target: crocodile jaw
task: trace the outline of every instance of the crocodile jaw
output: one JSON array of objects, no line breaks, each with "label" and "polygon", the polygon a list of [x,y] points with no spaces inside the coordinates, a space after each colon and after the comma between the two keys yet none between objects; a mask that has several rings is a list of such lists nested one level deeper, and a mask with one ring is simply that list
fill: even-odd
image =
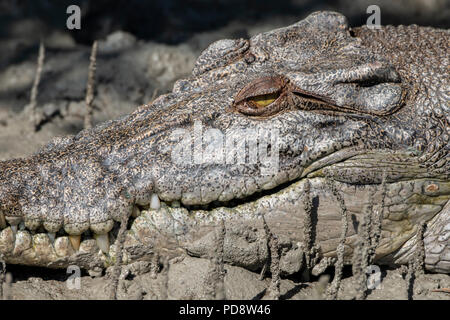
[{"label": "crocodile jaw", "polygon": [[[146,210],[134,223],[129,235],[138,243],[145,243],[148,238],[153,243],[172,244],[173,248],[185,248],[191,255],[208,257],[214,247],[214,233],[210,230],[224,218],[227,231],[224,250],[225,260],[233,264],[257,270],[265,261],[265,242],[261,216],[264,216],[272,232],[277,235],[285,247],[283,258],[288,259],[293,254],[299,254],[299,250],[303,247],[305,212],[302,200],[305,194],[305,183],[311,184],[310,194],[315,208],[313,214],[315,240],[320,249],[321,257],[335,257],[341,231],[340,213],[335,200],[329,191],[329,181],[325,178],[304,178],[274,194],[264,196],[252,202],[241,204],[231,208],[220,207],[209,210],[190,210],[163,205],[160,210]],[[379,185],[352,185],[347,183],[335,182],[342,194],[347,207],[349,228],[346,240],[346,262],[351,263],[353,250],[358,242],[358,226],[365,217],[367,207],[372,205],[372,215],[383,213],[380,243],[376,251],[376,263],[395,265],[407,263],[405,259],[415,252],[415,236],[419,225],[425,222],[429,226],[425,233],[426,267],[430,271],[448,273],[448,253],[450,248],[445,240],[449,224],[448,215],[445,211],[444,207],[450,197],[447,183],[435,180],[419,179],[391,183],[387,183],[384,198],[385,208],[381,207],[383,193]],[[430,185],[439,186],[441,191],[424,192]]]},{"label": "crocodile jaw", "polygon": [[[176,256],[185,251],[194,256],[208,257],[214,247],[214,229],[224,218],[226,229],[224,256],[226,262],[257,271],[265,262],[267,252],[261,217],[264,216],[272,232],[278,236],[283,247],[282,266],[284,274],[290,274],[298,271],[289,262],[294,257],[300,259],[303,248],[305,213],[303,202],[306,182],[310,185],[309,195],[313,201],[313,232],[322,257],[335,257],[341,229],[340,212],[330,191],[328,178],[313,177],[300,179],[279,191],[233,207],[217,207],[211,210],[190,210],[177,204],[169,205],[161,201],[158,207],[154,204],[143,210],[133,222],[125,237],[124,263],[131,263],[138,260],[151,258],[152,253],[164,251]],[[449,185],[445,182],[427,179],[417,179],[386,184],[385,199],[379,185],[353,185],[343,182],[335,182],[341,191],[348,210],[348,230],[346,240],[346,263],[351,263],[353,250],[358,242],[358,227],[367,211],[367,206],[372,206],[372,214],[383,214],[380,244],[376,251],[376,263],[393,265],[404,264],[415,252],[415,238],[418,226],[424,221],[428,226],[424,238],[426,254],[425,259],[427,269],[434,272],[449,273],[449,249],[448,243],[449,225]],[[67,236],[57,237],[53,245],[47,234],[39,233],[32,235],[25,229],[14,234],[9,226],[0,232],[0,247],[6,262],[59,268],[74,264],[90,269],[96,266],[104,267],[116,263],[116,243],[111,244],[107,255],[99,249],[93,239],[85,238],[81,242],[79,251],[74,251]],[[117,234],[114,230],[110,235],[112,242]],[[381,202],[385,204],[384,208],[380,207]]]}]

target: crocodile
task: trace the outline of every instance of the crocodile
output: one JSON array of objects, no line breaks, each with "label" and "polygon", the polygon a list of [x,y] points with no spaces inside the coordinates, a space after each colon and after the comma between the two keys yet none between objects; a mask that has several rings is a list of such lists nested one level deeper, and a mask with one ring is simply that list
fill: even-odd
[{"label": "crocodile", "polygon": [[[119,119],[108,121],[74,135],[55,138],[31,157],[0,161],[0,254],[6,263],[62,268],[75,264],[85,268],[105,267],[116,262],[119,252],[123,252],[123,263],[132,263],[162,254],[208,257],[214,254],[218,226],[224,225],[223,258],[225,262],[254,270],[262,269],[269,258],[264,223],[279,240],[282,273],[293,274],[302,270],[301,260],[307,250],[314,253],[315,264],[335,259],[344,226],[344,263],[352,263],[353,254],[361,243],[364,229],[372,222],[371,237],[377,239],[373,263],[397,266],[409,262],[423,243],[425,268],[431,272],[450,273],[449,53],[449,30],[417,26],[350,27],[345,16],[328,11],[313,13],[293,25],[259,34],[247,39],[227,39],[214,42],[197,58],[191,77],[177,81],[171,92]],[[122,243],[123,251],[119,251],[118,228],[129,219]]]}]

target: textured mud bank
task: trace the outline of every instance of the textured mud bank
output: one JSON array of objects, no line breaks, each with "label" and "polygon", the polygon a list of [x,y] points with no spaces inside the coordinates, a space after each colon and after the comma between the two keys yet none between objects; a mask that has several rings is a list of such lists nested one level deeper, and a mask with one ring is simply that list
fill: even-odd
[{"label": "textured mud bank", "polygon": [[[123,268],[116,293],[118,299],[146,300],[155,299],[211,299],[212,285],[209,274],[212,266],[210,261],[205,259],[188,257],[174,259],[170,262],[166,270],[161,266],[156,267],[150,263],[140,263]],[[13,275],[13,284],[3,284],[4,299],[44,299],[48,300],[61,299],[109,299],[113,291],[112,276],[112,270],[108,269],[104,275],[92,276],[82,273],[78,286],[72,277],[72,272],[17,267],[7,267]],[[439,274],[426,274],[418,277],[412,281],[408,281],[407,276],[399,269],[382,269],[381,270],[381,281],[375,290],[369,290],[367,300],[394,299],[392,300],[423,299],[450,300],[450,294],[438,290],[450,287],[450,276]],[[263,299],[268,298],[268,289],[271,283],[270,275],[261,280],[259,274],[239,267],[225,265],[224,286],[220,293],[227,299]],[[297,279],[282,279],[280,285],[280,299],[326,299],[325,277],[302,282]],[[346,269],[341,284],[337,299],[354,299],[358,296],[356,279],[351,275],[351,271]],[[324,277],[333,276],[331,272]]]}]

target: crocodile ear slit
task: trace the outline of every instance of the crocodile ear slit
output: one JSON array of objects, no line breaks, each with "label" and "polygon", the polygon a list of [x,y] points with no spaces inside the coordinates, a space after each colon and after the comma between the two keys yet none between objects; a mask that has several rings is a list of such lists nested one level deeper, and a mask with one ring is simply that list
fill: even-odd
[{"label": "crocodile ear slit", "polygon": [[378,116],[387,116],[397,111],[403,106],[407,90],[401,82],[401,77],[394,68],[385,62],[377,61],[348,68],[343,68],[330,74],[326,72],[316,74],[298,72],[290,74],[292,92],[300,99],[297,105],[300,109],[313,110],[338,111],[346,113],[362,114]]}]

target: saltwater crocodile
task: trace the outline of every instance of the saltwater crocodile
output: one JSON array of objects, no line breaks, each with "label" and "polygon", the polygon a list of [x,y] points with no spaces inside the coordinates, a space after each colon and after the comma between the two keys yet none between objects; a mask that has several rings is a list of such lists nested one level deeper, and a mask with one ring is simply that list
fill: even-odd
[{"label": "saltwater crocodile", "polygon": [[[282,246],[282,268],[285,273],[299,272],[301,252],[314,249],[318,260],[335,256],[341,230],[341,206],[348,210],[348,229],[345,242],[346,261],[351,262],[352,252],[358,242],[358,226],[371,215],[382,219],[374,263],[404,264],[415,254],[417,229],[424,224],[425,264],[429,271],[449,273],[450,267],[449,54],[449,31],[417,26],[388,26],[378,29],[350,28],[345,17],[335,12],[317,12],[291,26],[256,35],[250,39],[222,40],[211,44],[198,58],[191,77],[177,81],[172,92],[120,119],[104,123],[73,136],[57,138],[31,157],[0,162],[0,252],[7,263],[60,267],[76,264],[89,268],[114,262],[117,224],[125,216],[132,215],[124,244],[124,263],[146,258],[159,249],[177,253],[181,249],[192,255],[208,256],[214,248],[214,227],[223,219],[225,226],[224,260],[256,271],[264,265],[267,255],[262,215]],[[338,191],[344,201],[340,206],[333,188]],[[305,244],[305,233],[312,244]]]}]

